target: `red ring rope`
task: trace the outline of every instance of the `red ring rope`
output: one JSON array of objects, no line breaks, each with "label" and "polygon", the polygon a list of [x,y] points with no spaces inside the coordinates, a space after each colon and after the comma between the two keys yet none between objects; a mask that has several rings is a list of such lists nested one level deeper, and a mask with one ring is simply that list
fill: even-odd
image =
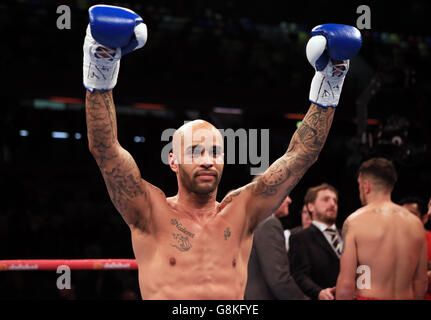
[{"label": "red ring rope", "polygon": [[70,260],[58,259],[33,259],[29,260],[0,260],[0,271],[26,271],[49,270],[57,270],[58,267],[64,265],[68,266],[72,270],[137,270],[137,263],[135,259],[74,259]]}]

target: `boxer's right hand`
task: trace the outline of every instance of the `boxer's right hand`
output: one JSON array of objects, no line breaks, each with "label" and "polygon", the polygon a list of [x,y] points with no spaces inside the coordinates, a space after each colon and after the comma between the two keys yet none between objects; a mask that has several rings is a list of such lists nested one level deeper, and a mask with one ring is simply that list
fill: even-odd
[{"label": "boxer's right hand", "polygon": [[147,28],[141,17],[134,12],[128,9],[114,6],[102,5],[96,5],[89,8],[89,14],[90,22],[87,28],[83,49],[84,54],[83,69],[83,81],[85,88],[91,92],[95,90],[109,90],[114,88],[117,82],[121,56],[144,46],[147,40]]}]

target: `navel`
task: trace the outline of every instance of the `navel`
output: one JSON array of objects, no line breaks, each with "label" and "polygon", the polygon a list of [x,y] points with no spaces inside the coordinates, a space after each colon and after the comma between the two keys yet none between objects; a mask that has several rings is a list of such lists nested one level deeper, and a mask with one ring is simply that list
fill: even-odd
[{"label": "navel", "polygon": [[235,267],[236,267],[236,259],[234,258],[232,262],[232,266]]},{"label": "navel", "polygon": [[176,264],[176,259],[173,257],[172,256],[169,260],[170,265],[173,266]]}]

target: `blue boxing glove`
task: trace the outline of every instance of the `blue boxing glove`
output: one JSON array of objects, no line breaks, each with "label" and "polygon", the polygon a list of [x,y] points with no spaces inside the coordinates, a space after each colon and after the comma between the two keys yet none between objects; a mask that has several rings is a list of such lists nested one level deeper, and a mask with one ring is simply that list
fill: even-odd
[{"label": "blue boxing glove", "polygon": [[114,88],[117,82],[121,56],[144,46],[147,40],[147,28],[140,16],[128,9],[114,6],[102,5],[96,5],[89,8],[89,14],[90,22],[87,28],[83,49],[84,53],[83,74],[83,80],[85,88],[91,92],[95,90],[109,90]]},{"label": "blue boxing glove", "polygon": [[311,38],[307,44],[306,52],[307,58],[316,71],[315,75],[312,81],[311,85],[309,98],[310,102],[314,103],[322,107],[335,107],[338,105],[344,80],[349,68],[349,60],[357,54],[362,44],[361,34],[355,27],[337,24],[324,24],[313,28]]}]

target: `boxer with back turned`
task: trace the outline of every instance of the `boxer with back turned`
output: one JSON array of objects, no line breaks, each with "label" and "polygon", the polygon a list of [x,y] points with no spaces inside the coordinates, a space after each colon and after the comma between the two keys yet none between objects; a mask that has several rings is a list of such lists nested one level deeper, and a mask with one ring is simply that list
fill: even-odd
[{"label": "boxer with back turned", "polygon": [[[364,206],[349,216],[344,223],[342,234],[344,241],[343,251],[340,262],[340,272],[337,280],[336,293],[336,299],[353,299],[356,295],[356,300],[371,299],[380,299],[384,300],[397,299],[424,299],[427,286],[427,257],[425,233],[421,220],[406,209],[396,204],[391,201],[391,193],[397,179],[397,174],[392,162],[383,158],[373,158],[360,165],[358,179],[360,199]],[[369,274],[369,288],[360,286],[356,287],[357,266],[368,266]]]},{"label": "boxer with back turned", "polygon": [[84,85],[87,89],[86,100],[86,116],[88,132],[89,148],[101,171],[112,202],[130,228],[133,248],[138,266],[140,290],[143,299],[243,299],[247,276],[247,266],[252,243],[253,231],[259,222],[271,214],[291,191],[310,166],[316,161],[327,137],[340,96],[349,61],[358,51],[361,45],[361,37],[357,28],[341,25],[322,25],[313,30],[313,35],[307,47],[307,57],[316,70],[310,89],[311,105],[301,125],[294,134],[286,152],[263,173],[247,185],[231,192],[219,204],[216,200],[217,190],[223,170],[223,139],[219,131],[211,124],[202,120],[188,122],[176,131],[173,138],[173,149],[169,156],[170,168],[177,176],[178,194],[168,198],[161,190],[144,180],[133,158],[120,144],[117,137],[116,118],[112,90],[116,84],[121,56],[143,46],[147,39],[147,29],[141,18],[133,11],[122,8],[102,5],[89,8],[90,20],[84,44]]}]

